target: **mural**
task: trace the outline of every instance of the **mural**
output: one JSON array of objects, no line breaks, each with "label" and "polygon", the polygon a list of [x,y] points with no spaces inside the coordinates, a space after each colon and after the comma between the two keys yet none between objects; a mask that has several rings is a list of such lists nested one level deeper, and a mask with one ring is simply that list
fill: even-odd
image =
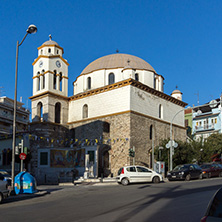
[{"label": "mural", "polygon": [[81,150],[51,150],[50,155],[50,162],[51,167],[58,168],[67,168],[82,167],[84,166],[85,158],[85,150],[83,149],[79,149]]}]

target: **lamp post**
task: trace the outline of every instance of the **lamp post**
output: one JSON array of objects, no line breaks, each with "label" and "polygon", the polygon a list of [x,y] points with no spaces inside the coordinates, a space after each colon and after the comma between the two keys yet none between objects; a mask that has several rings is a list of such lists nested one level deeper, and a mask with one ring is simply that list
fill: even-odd
[{"label": "lamp post", "polygon": [[172,133],[172,127],[173,121],[177,115],[181,112],[185,110],[185,108],[183,109],[178,111],[173,117],[170,124],[170,171],[171,171],[173,167],[173,162],[172,164],[173,160],[172,162],[173,151],[172,148],[173,150],[173,146]]},{"label": "lamp post", "polygon": [[12,190],[14,190],[14,186],[15,162],[15,153],[16,135],[16,118],[17,100],[17,82],[18,64],[18,56],[19,46],[21,46],[25,39],[28,34],[36,33],[37,31],[37,27],[34,25],[30,25],[26,31],[26,34],[22,40],[20,44],[18,40],[17,42],[16,51],[16,59],[15,76],[15,83],[14,100],[14,107],[13,124],[13,133],[12,150],[12,167],[11,171],[12,183]]}]

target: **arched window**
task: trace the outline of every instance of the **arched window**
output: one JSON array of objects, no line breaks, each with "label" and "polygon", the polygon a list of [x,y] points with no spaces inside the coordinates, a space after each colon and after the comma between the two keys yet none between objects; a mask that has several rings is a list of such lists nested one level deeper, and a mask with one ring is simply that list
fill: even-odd
[{"label": "arched window", "polygon": [[159,106],[159,118],[162,118],[163,116],[163,112],[162,108],[163,110],[161,103]]},{"label": "arched window", "polygon": [[40,90],[40,72],[38,72],[37,75],[37,91]]},{"label": "arched window", "polygon": [[56,77],[57,73],[55,69],[54,71],[54,76],[53,80],[54,78],[53,83],[53,88],[56,89]]},{"label": "arched window", "polygon": [[42,73],[42,79],[43,77],[42,85],[43,83],[42,87],[44,90],[45,86],[45,75],[44,74],[45,70],[43,68]]},{"label": "arched window", "polygon": [[115,83],[115,75],[112,73],[110,73],[108,77],[108,81],[109,83],[108,82],[109,85]]},{"label": "arched window", "polygon": [[37,113],[38,121],[42,121],[43,119],[43,109],[42,102],[39,102],[37,106]]},{"label": "arched window", "polygon": [[60,89],[59,87],[60,91],[62,91],[62,78],[63,80],[62,76],[62,72],[60,72],[59,75],[59,79]]},{"label": "arched window", "polygon": [[49,48],[48,51],[48,53],[51,53],[51,48]]},{"label": "arched window", "polygon": [[139,74],[137,72],[135,75],[135,80],[138,81],[139,81]]},{"label": "arched window", "polygon": [[88,77],[87,80],[87,89],[91,89],[91,77]]},{"label": "arched window", "polygon": [[55,123],[60,123],[61,111],[61,105],[58,101],[55,105]]},{"label": "arched window", "polygon": [[153,126],[151,124],[150,129],[150,140],[152,140],[153,136]]},{"label": "arched window", "polygon": [[88,105],[86,103],[83,107],[83,118],[88,118]]},{"label": "arched window", "polygon": [[43,54],[43,50],[41,48],[41,56]]}]

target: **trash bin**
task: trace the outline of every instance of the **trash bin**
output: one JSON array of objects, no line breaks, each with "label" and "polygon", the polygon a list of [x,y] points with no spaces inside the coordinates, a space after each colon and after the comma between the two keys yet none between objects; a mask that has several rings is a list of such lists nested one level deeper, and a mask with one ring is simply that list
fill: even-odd
[{"label": "trash bin", "polygon": [[36,182],[35,178],[29,173],[27,172],[21,172],[15,176],[15,192],[16,194],[33,193],[37,192],[36,185],[37,185]]}]

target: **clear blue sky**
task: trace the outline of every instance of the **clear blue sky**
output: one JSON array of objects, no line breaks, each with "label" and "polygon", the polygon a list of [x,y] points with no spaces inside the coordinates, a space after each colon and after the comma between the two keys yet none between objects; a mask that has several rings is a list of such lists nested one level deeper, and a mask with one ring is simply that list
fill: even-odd
[{"label": "clear blue sky", "polygon": [[164,75],[165,81],[164,92],[170,95],[177,85],[183,94],[183,100],[190,105],[197,105],[197,93],[199,93],[199,100],[202,104],[219,97],[222,91],[221,83],[222,69],[222,0],[216,0],[124,0],[58,0],[46,1],[40,0],[36,1],[24,0],[0,0],[0,37],[1,47],[0,72],[1,76],[0,87],[1,96],[14,97],[14,87],[16,44],[17,40],[21,41],[26,32],[27,27],[31,24],[35,24],[38,28],[38,33],[29,35],[19,50],[18,91],[18,101],[21,96],[26,106],[30,107],[29,97],[32,96],[32,63],[37,56],[37,48],[48,39],[48,35],[52,34],[52,39],[64,48],[64,57],[69,63],[69,97],[73,91],[72,83],[85,67],[94,60],[105,55],[115,53],[117,48],[122,53],[132,54],[139,57],[151,64],[158,74]]}]

